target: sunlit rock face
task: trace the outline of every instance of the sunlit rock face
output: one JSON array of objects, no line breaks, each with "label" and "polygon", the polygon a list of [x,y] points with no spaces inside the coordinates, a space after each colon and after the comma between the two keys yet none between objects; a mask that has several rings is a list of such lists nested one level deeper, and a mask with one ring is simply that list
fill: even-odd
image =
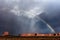
[{"label": "sunlit rock face", "polygon": [[[60,29],[59,25],[60,27],[59,23],[60,25],[60,19],[59,21],[60,12],[59,14],[60,7],[59,3],[60,3],[58,0],[0,0],[0,34],[1,36],[3,32],[7,31],[12,35],[16,35],[24,33],[51,33],[60,32],[59,29],[60,31],[59,27]],[[57,26],[57,27],[56,28],[56,26]]]}]

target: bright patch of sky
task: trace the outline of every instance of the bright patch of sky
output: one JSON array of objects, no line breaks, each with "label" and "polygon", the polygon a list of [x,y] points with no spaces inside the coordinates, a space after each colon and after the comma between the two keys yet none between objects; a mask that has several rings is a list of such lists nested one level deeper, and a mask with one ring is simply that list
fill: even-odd
[{"label": "bright patch of sky", "polygon": [[18,6],[17,5],[13,7],[15,8],[11,9],[13,10],[9,10],[14,13],[14,14],[19,16],[20,14],[20,10]]},{"label": "bright patch of sky", "polygon": [[20,0],[4,0],[7,2],[20,2]]},{"label": "bright patch of sky", "polygon": [[25,16],[26,14],[29,18],[33,18],[38,15],[42,13],[41,9],[38,7],[33,7],[35,8],[28,10],[30,11],[26,11],[26,13]]}]

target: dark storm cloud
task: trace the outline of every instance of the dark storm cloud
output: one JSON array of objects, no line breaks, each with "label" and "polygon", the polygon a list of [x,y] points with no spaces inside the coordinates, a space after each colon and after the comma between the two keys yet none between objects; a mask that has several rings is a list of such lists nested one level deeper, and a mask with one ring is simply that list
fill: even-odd
[{"label": "dark storm cloud", "polygon": [[[51,25],[53,29],[57,32],[60,32],[59,27],[60,29],[60,7],[59,3],[60,5],[59,0],[55,0],[55,1],[48,3],[46,7],[46,13],[45,11],[42,15],[41,13],[41,16],[47,23]],[[44,13],[45,13],[45,14],[44,15]]]},{"label": "dark storm cloud", "polygon": [[[9,2],[10,3],[6,2],[3,0],[0,1],[1,4],[0,4],[0,27],[1,29],[0,29],[0,34],[2,34],[4,31],[7,31],[10,32],[10,34],[16,35],[21,33],[26,33],[29,32],[29,27],[28,26],[29,26],[29,19],[25,17],[22,16],[17,16],[17,15],[15,15],[14,13],[10,12],[14,8],[15,5],[18,5],[19,6],[17,2],[11,3]],[[21,4],[21,6],[24,6]],[[23,8],[23,7],[20,7]],[[15,3],[16,3],[16,4]],[[21,10],[22,10],[22,9]],[[28,24],[27,23],[28,23]],[[27,29],[28,28],[28,29]]]},{"label": "dark storm cloud", "polygon": [[12,34],[16,33],[17,29],[16,31],[16,26],[18,29],[17,24],[17,16],[10,12],[11,8],[12,8],[10,4],[9,7],[7,3],[6,4],[4,0],[0,0],[0,34],[1,34],[5,31],[11,32],[9,33]]},{"label": "dark storm cloud", "polygon": [[[41,18],[44,19],[47,23],[49,23],[53,28],[57,32],[60,32],[59,29],[60,28],[60,18],[59,17],[60,16],[60,11],[59,10],[60,10],[60,5],[59,5],[59,2],[56,0],[51,1],[51,0],[16,0],[14,1],[14,0],[0,0],[0,34],[2,34],[2,32],[7,31],[10,32],[10,34],[16,35],[21,33],[31,33],[31,31],[36,30],[34,31],[36,33],[37,32],[37,33],[50,33],[51,31],[47,26],[46,24],[43,23],[41,20],[38,20],[38,22],[36,22],[36,24],[34,25],[35,27],[33,27],[30,29],[30,23],[31,23],[31,19],[28,18],[27,16],[25,15],[27,12],[30,12],[30,10],[35,10],[34,8],[36,7],[38,9],[39,8],[40,10],[43,10],[42,14],[41,15],[39,15]],[[21,16],[21,14],[23,15],[24,14],[25,16]],[[17,11],[18,11],[18,13],[20,13],[20,14],[17,14]],[[18,10],[16,11],[16,10]],[[30,31],[30,30],[32,30]],[[36,10],[37,11],[37,10]],[[29,15],[28,16],[29,16]]]}]

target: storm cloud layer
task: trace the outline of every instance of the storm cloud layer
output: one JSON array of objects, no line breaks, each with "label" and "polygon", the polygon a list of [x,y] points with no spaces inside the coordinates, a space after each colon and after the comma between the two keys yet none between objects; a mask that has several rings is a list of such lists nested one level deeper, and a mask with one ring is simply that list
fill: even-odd
[{"label": "storm cloud layer", "polygon": [[[0,35],[2,35],[3,32],[8,31],[11,35],[17,35],[22,33],[55,33],[53,32],[54,30],[56,33],[60,32],[60,5],[59,4],[60,4],[60,1],[59,0],[0,0]],[[53,29],[53,31],[51,29]],[[47,25],[47,24],[49,24]],[[42,20],[41,19],[42,19]],[[43,20],[43,21],[42,21]],[[48,26],[49,26],[49,27]]]}]

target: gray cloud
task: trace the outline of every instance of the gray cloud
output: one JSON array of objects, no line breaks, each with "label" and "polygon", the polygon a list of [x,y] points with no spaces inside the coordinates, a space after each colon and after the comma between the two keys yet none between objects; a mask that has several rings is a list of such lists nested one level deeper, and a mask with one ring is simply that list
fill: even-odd
[{"label": "gray cloud", "polygon": [[[60,26],[60,18],[59,17],[60,16],[60,11],[59,10],[60,10],[60,5],[59,5],[60,3],[59,3],[59,0],[0,0],[0,36],[2,34],[2,32],[7,31],[10,32],[10,34],[12,34],[12,35],[16,35],[21,33],[51,33],[51,31],[44,22],[42,22],[41,20],[38,20],[35,18],[35,16],[38,16],[41,17],[42,19],[45,20],[49,25],[51,25],[52,27],[56,32],[60,32],[59,29],[60,27],[59,26]],[[33,21],[32,21],[32,17],[33,17]],[[28,17],[31,16],[31,18]],[[33,26],[32,23],[34,23]],[[33,13],[35,13],[33,14]],[[42,12],[41,11],[42,11]],[[33,16],[34,16],[34,17]],[[37,20],[37,21],[36,20]],[[31,25],[32,25],[32,26]]]}]

